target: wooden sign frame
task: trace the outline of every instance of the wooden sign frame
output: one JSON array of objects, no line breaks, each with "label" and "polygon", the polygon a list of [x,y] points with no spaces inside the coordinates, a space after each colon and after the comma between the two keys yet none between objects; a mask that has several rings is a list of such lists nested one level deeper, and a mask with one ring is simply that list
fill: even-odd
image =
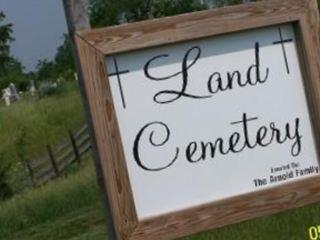
[{"label": "wooden sign frame", "polygon": [[264,190],[239,196],[189,209],[139,221],[136,212],[117,120],[105,63],[106,56],[130,51],[214,36],[224,34],[287,23],[294,24],[295,31],[301,67],[303,72],[305,89],[308,101],[308,105],[319,157],[320,141],[320,71],[319,16],[316,0],[267,0],[259,2],[247,4],[153,20],[107,28],[77,31],[74,36],[84,79],[85,94],[87,98],[94,133],[113,220],[118,239],[124,240],[161,239],[171,239],[270,214],[276,213],[320,201],[320,176],[313,177]]}]

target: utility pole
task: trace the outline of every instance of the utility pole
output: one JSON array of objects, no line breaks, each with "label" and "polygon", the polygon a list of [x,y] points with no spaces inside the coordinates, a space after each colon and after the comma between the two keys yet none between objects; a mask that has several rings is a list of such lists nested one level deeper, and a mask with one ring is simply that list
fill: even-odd
[{"label": "utility pole", "polygon": [[86,93],[84,85],[85,79],[84,79],[79,57],[77,51],[76,52],[77,47],[75,39],[75,35],[77,31],[83,30],[91,28],[88,14],[86,12],[84,0],[63,0],[64,9],[70,38],[71,38],[73,47],[73,55],[78,76],[78,81],[87,123],[91,142],[93,155],[99,186],[103,193],[105,210],[105,217],[107,225],[108,235],[105,239],[112,240],[117,240],[113,222],[112,217],[107,191],[104,179],[102,172],[101,164],[96,141],[95,134],[93,126],[90,115],[88,99]]}]

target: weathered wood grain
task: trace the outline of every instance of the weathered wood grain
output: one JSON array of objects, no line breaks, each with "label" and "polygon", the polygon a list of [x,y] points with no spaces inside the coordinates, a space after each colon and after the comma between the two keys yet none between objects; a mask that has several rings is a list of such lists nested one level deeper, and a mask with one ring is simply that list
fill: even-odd
[{"label": "weathered wood grain", "polygon": [[54,147],[53,151],[54,155],[56,155],[60,154],[68,149],[70,145],[69,143],[70,142],[66,140],[62,142],[59,145]]},{"label": "weathered wood grain", "polygon": [[136,23],[126,24],[118,26],[92,30],[78,31],[79,36],[86,40],[87,42],[106,55],[135,50],[144,48],[190,40],[226,33],[230,33],[243,30],[255,28],[299,20],[307,4],[306,0],[267,0],[258,2],[216,9],[170,17],[148,21],[144,21]]},{"label": "weathered wood grain", "polygon": [[81,39],[77,37],[76,39],[83,73],[86,80],[85,85],[86,90],[95,133],[97,140],[97,145],[101,161],[102,170],[105,178],[111,210],[117,233],[118,239],[129,239],[130,235],[138,223],[131,187],[129,180],[127,168],[123,151],[120,133],[114,107],[110,88],[106,71],[105,60],[104,55],[99,54],[96,50]]},{"label": "weathered wood grain", "polygon": [[[68,166],[73,163],[92,148],[92,146],[88,132],[87,126],[86,125],[80,129],[74,137],[75,145],[71,142],[71,139],[65,140],[56,146],[52,147],[51,151],[53,156],[54,156],[54,160],[59,171],[61,172]],[[50,180],[55,177],[54,171],[50,157],[47,152],[46,155],[38,159],[28,162],[29,166],[27,167],[32,179],[34,178],[34,185],[40,185]],[[76,151],[79,155],[77,156]]]},{"label": "weathered wood grain", "polygon": [[169,214],[142,221],[129,240],[155,239],[159,240],[170,239],[192,234],[210,229],[216,228],[250,219],[280,212],[286,210],[301,207],[319,201],[320,197],[320,177],[313,177],[305,181],[295,182],[271,189],[253,193],[232,198],[214,203],[201,206],[172,214]]},{"label": "weathered wood grain", "polygon": [[64,7],[68,31],[72,41],[73,55],[75,61],[75,65],[76,69],[79,79],[79,86],[83,104],[84,108],[84,111],[88,127],[91,143],[93,151],[92,150],[96,170],[98,183],[100,188],[103,193],[105,219],[107,224],[108,232],[108,239],[113,240],[117,239],[115,230],[113,222],[111,218],[111,211],[108,197],[106,191],[105,177],[103,174],[101,167],[101,162],[100,157],[98,153],[98,149],[94,130],[92,118],[90,114],[88,98],[87,99],[86,90],[84,84],[85,80],[83,74],[83,72],[80,61],[75,38],[76,32],[82,29],[91,29],[89,19],[85,11],[84,2],[83,0],[63,0]]},{"label": "weathered wood grain", "polygon": [[65,10],[68,15],[67,17],[70,21],[70,27],[72,31],[77,31],[86,29],[90,29],[90,23],[89,18],[86,12],[85,6],[83,0],[65,0],[64,3]]},{"label": "weathered wood grain", "polygon": [[303,70],[305,91],[307,96],[312,123],[318,151],[320,150],[320,65],[319,18],[316,0],[267,0],[261,2],[201,12],[125,25],[94,30],[78,31],[76,37],[81,64],[85,80],[85,89],[96,137],[102,167],[118,238],[120,240],[170,239],[187,235],[262,216],[300,207],[312,203],[320,201],[320,177],[314,177],[252,193],[160,216],[139,220],[136,213],[118,125],[105,65],[105,55],[130,51],[222,34],[228,34],[239,31],[291,22],[295,27],[301,66]]},{"label": "weathered wood grain", "polygon": [[[65,162],[65,164],[70,163],[73,161],[74,161],[75,157],[74,151],[71,144],[69,144],[69,149],[68,147],[67,151],[60,155],[56,157],[57,166],[58,165],[63,165]],[[58,168],[61,169],[63,168]]]},{"label": "weathered wood grain", "polygon": [[[307,12],[299,22],[297,27],[297,31],[298,47],[300,55],[300,62],[303,68],[304,80],[304,84],[309,107],[309,111],[313,124],[314,133],[314,137],[317,143],[317,146],[320,146],[320,88],[320,36],[319,34],[320,26],[318,8],[316,1],[308,1]],[[320,154],[318,151],[318,156],[320,159]],[[317,149],[320,150],[320,147]]]},{"label": "weathered wood grain", "polygon": [[92,143],[88,142],[87,143],[79,147],[79,154],[81,155],[90,150],[91,148],[91,144]]},{"label": "weathered wood grain", "polygon": [[74,136],[76,137],[74,138],[78,138],[82,136],[83,135],[88,133],[88,129],[87,125],[84,125],[83,127],[76,132],[75,132]]}]

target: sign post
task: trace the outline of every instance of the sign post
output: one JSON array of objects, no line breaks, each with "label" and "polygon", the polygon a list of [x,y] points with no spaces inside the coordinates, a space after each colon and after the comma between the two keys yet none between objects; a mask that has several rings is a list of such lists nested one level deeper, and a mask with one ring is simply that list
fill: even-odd
[{"label": "sign post", "polygon": [[319,18],[316,0],[267,0],[247,4],[100,29],[83,29],[72,31],[75,43],[83,94],[91,126],[102,184],[113,221],[115,234],[120,240],[172,239],[266,215],[280,212],[320,201],[320,167],[319,163],[320,143],[320,109]]},{"label": "sign post", "polygon": [[90,27],[89,17],[86,12],[85,7],[83,0],[63,0],[64,9],[70,38],[72,39],[73,55],[75,64],[78,78],[78,82],[80,91],[87,124],[91,142],[93,155],[97,177],[98,184],[104,196],[105,218],[107,224],[108,236],[108,240],[117,240],[117,238],[113,224],[109,202],[107,195],[105,180],[101,168],[100,159],[97,148],[96,140],[93,128],[93,125],[89,110],[89,105],[87,96],[84,85],[84,81],[85,81],[82,70],[79,57],[75,40],[75,35],[77,31],[84,30],[88,30],[92,27]]}]

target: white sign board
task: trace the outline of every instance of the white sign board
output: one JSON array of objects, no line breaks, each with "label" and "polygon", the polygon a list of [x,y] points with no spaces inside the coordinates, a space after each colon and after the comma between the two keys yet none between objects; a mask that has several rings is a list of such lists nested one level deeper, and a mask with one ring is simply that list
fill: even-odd
[{"label": "white sign board", "polygon": [[304,88],[293,26],[289,24],[247,31],[187,42],[125,53],[107,57],[107,67],[132,189],[139,220],[204,204],[279,185],[318,174],[319,168]]}]

